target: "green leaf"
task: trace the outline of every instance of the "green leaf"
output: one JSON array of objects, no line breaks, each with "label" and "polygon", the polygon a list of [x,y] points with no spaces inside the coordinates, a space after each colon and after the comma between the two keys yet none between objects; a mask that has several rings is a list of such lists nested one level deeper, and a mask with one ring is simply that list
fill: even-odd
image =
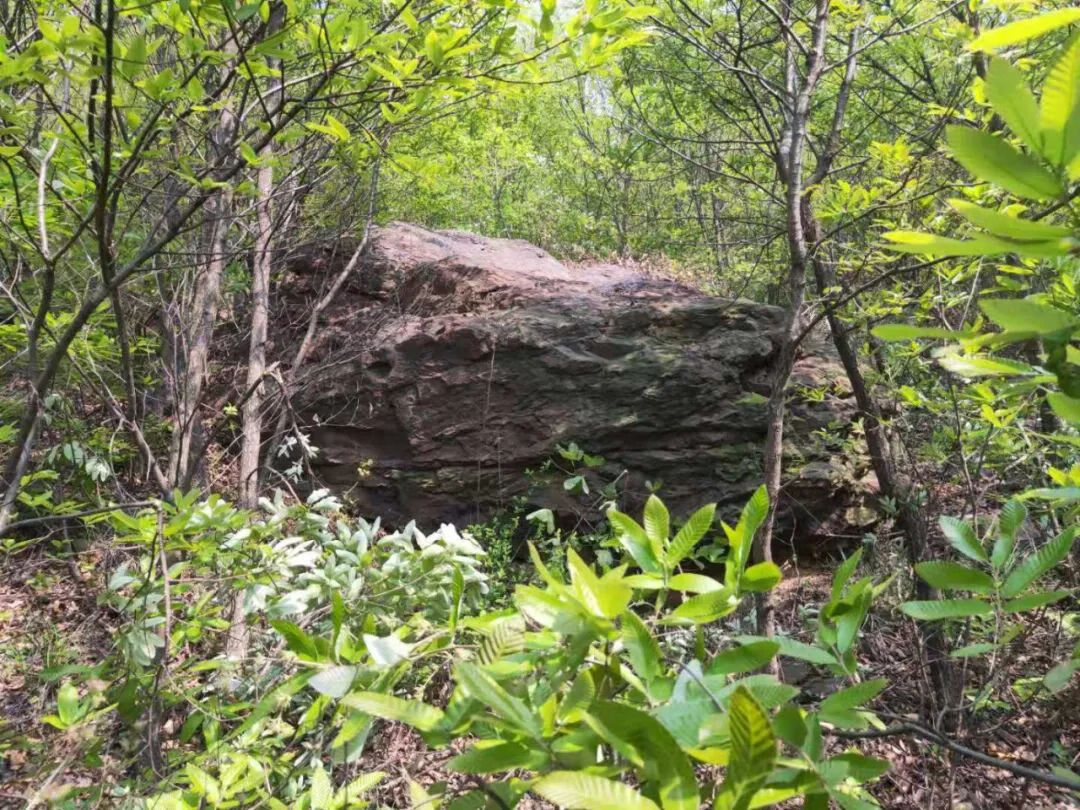
[{"label": "green leaf", "polygon": [[70,726],[78,722],[80,718],[80,708],[78,692],[75,686],[70,683],[64,683],[57,692],[57,705],[59,718],[65,726]]},{"label": "green leaf", "polygon": [[683,559],[687,557],[712,526],[715,515],[716,503],[711,503],[697,510],[678,531],[666,551],[666,564],[669,569],[674,569]]},{"label": "green leaf", "polygon": [[700,802],[696,778],[690,762],[668,730],[649,714],[622,703],[602,701],[593,704],[589,713],[603,724],[605,729],[636,750],[646,765],[643,775],[647,792],[654,793],[648,789],[655,782],[655,795],[659,796],[661,807],[665,810],[697,810]]},{"label": "green leaf", "polygon": [[991,554],[990,562],[995,568],[999,568],[1006,564],[1012,555],[1016,534],[1027,518],[1027,510],[1023,503],[1016,499],[1011,499],[1003,507],[998,519],[997,534]]},{"label": "green leaf", "polygon": [[1009,243],[984,236],[961,240],[922,232],[910,231],[890,231],[882,235],[889,242],[888,249],[899,252],[933,256],[955,257],[960,256],[992,256],[1012,252],[1015,247]]},{"label": "green leaf", "polygon": [[1072,547],[1078,528],[1073,526],[1064,531],[1037,551],[1016,565],[1007,577],[1001,591],[1003,598],[1010,599],[1017,596],[1029,585],[1064,559]]},{"label": "green leaf", "polygon": [[647,683],[662,674],[662,664],[663,656],[659,645],[643,621],[632,611],[627,611],[622,614],[621,620],[622,640],[634,671]]},{"label": "green leaf", "polygon": [[728,717],[731,748],[726,780],[724,784],[725,788],[734,798],[736,807],[742,802],[748,802],[750,797],[761,787],[772,770],[777,754],[776,741],[768,715],[747,688],[741,686],[736,689],[731,698]]},{"label": "green leaf", "polygon": [[619,541],[622,546],[643,571],[653,574],[662,574],[663,570],[658,557],[654,554],[645,530],[632,517],[611,508],[607,513],[608,520],[618,535]]},{"label": "green leaf", "polygon": [[818,766],[818,770],[824,780],[831,785],[835,785],[850,779],[861,784],[878,778],[889,770],[890,765],[888,761],[864,755],[856,751],[850,751],[835,756]]},{"label": "green leaf", "polygon": [[491,709],[494,714],[532,736],[537,738],[541,737],[541,728],[539,720],[523,701],[511,695],[489,675],[474,664],[467,662],[460,662],[455,668],[455,679],[468,695]]},{"label": "green leaf", "polygon": [[931,586],[944,590],[965,590],[977,593],[993,593],[995,586],[993,578],[983,572],[953,562],[926,562],[915,565],[915,570],[918,575]]},{"label": "green leaf", "polygon": [[1039,592],[1027,595],[1005,602],[1002,607],[1005,612],[1023,612],[1039,608],[1056,602],[1071,595],[1072,591],[1066,590]]},{"label": "green leaf", "polygon": [[646,502],[644,510],[644,528],[654,555],[658,559],[663,559],[664,552],[670,532],[670,517],[667,508],[657,496],[653,493]]},{"label": "green leaf", "polygon": [[1043,83],[1039,123],[1044,145],[1043,153],[1050,162],[1058,166],[1067,165],[1080,147],[1080,117],[1075,112],[1080,99],[1080,37],[1074,35],[1058,57]]},{"label": "green leaf", "polygon": [[130,80],[141,72],[146,62],[147,50],[145,37],[141,35],[135,37],[125,51],[123,58],[119,62],[119,71],[124,78]]},{"label": "green leaf", "polygon": [[773,659],[781,647],[774,641],[753,641],[718,653],[709,661],[705,671],[711,675],[721,674],[728,675],[750,671],[760,668]]},{"label": "green leaf", "polygon": [[939,519],[939,526],[946,540],[959,552],[970,559],[982,562],[988,562],[988,557],[972,526],[966,522],[954,517],[942,515]]},{"label": "green leaf", "polygon": [[835,602],[841,598],[845,587],[856,569],[863,553],[863,549],[860,548],[850,555],[838,566],[833,578],[830,595],[830,601]]},{"label": "green leaf", "polygon": [[333,788],[328,774],[320,764],[314,767],[311,775],[310,790],[309,796],[310,800],[310,806],[312,810],[330,810],[333,797]]},{"label": "green leaf", "polygon": [[821,712],[831,712],[849,710],[861,706],[876,697],[889,684],[885,678],[878,678],[859,683],[831,694],[820,703]]},{"label": "green leaf", "polygon": [[569,810],[660,810],[655,803],[624,783],[577,771],[555,771],[533,783],[532,790],[552,803]]},{"label": "green leaf", "polygon": [[[793,658],[824,666],[836,666],[840,663],[831,653],[819,647],[812,645],[784,636],[776,636],[769,640],[777,644],[779,648],[778,655],[785,657]],[[750,636],[739,636],[736,640],[745,643],[762,640],[762,637]]]},{"label": "green leaf", "polygon": [[970,333],[930,327],[922,327],[897,323],[895,324],[881,324],[871,330],[873,335],[882,340],[890,342],[915,340],[923,338],[955,340],[970,336]]},{"label": "green leaf", "polygon": [[950,599],[945,600],[911,601],[901,604],[899,609],[907,615],[915,619],[929,621],[958,618],[964,618],[987,614],[992,612],[992,607],[990,603],[981,600],[971,599]]},{"label": "green leaf", "polygon": [[[1076,672],[1080,670],[1080,659],[1073,659],[1059,663],[1046,673],[1043,679],[1044,684],[1051,693],[1059,692],[1067,686]],[[1080,788],[1080,777],[1070,771],[1065,771],[1074,778],[1076,784]]]},{"label": "green leaf", "polygon": [[1004,59],[992,58],[987,72],[985,90],[988,99],[995,111],[1017,136],[1030,148],[1038,153],[1042,153],[1043,142],[1039,127],[1039,108],[1023,74]]},{"label": "green leaf", "polygon": [[970,43],[968,47],[972,50],[991,51],[1017,44],[1042,35],[1055,29],[1067,26],[1080,20],[1080,8],[1063,8],[1034,17],[1018,21],[986,31]]},{"label": "green leaf", "polygon": [[1005,141],[989,133],[964,126],[952,125],[947,128],[947,139],[955,157],[977,179],[995,184],[1020,197],[1037,200],[1052,200],[1063,195],[1064,191],[1058,179],[1032,158],[1019,152]]},{"label": "green leaf", "polygon": [[660,624],[704,624],[709,623],[733,612],[738,604],[738,600],[729,589],[725,589],[696,595],[686,600],[661,620]]},{"label": "green leaf", "polygon": [[979,306],[990,320],[1007,331],[1032,332],[1039,334],[1050,334],[1075,327],[1078,323],[1076,318],[1064,311],[1051,306],[1027,299],[982,299]]},{"label": "green leaf", "polygon": [[336,665],[320,671],[311,678],[308,683],[311,687],[320,693],[336,699],[343,697],[348,691],[351,686],[357,671],[357,667],[345,665]]},{"label": "green leaf", "polygon": [[672,577],[667,583],[667,587],[673,590],[695,593],[705,593],[720,590],[724,587],[722,583],[715,579],[701,574],[691,573],[681,573]]},{"label": "green leaf", "polygon": [[269,623],[284,638],[287,648],[302,658],[312,661],[318,660],[319,654],[315,640],[297,625],[283,620],[274,620]]},{"label": "green leaf", "polygon": [[200,796],[204,797],[211,806],[217,805],[220,801],[220,788],[217,781],[208,773],[193,763],[188,762],[183,770],[193,792]]},{"label": "green leaf", "polygon": [[482,665],[489,665],[506,656],[522,652],[525,647],[525,639],[520,617],[503,619],[493,624],[489,629],[481,643],[478,659]]},{"label": "green leaf", "polygon": [[746,569],[739,581],[739,585],[741,589],[752,592],[763,592],[768,591],[775,587],[782,579],[782,573],[779,567],[773,562],[765,561],[753,565]]},{"label": "green leaf", "polygon": [[1080,426],[1080,399],[1058,392],[1052,392],[1047,394],[1047,401],[1054,412],[1060,417],[1066,421],[1074,425]]},{"label": "green leaf", "polygon": [[1067,238],[1073,234],[1068,227],[1046,224],[1038,221],[1026,220],[994,210],[984,208],[968,201],[957,199],[949,199],[949,204],[966,219],[974,225],[998,236],[1027,241],[1046,241]]},{"label": "green leaf", "polygon": [[973,355],[960,355],[948,354],[937,359],[941,366],[950,371],[959,375],[970,378],[986,376],[1006,376],[1033,375],[1038,372],[1029,365],[1017,361]]},{"label": "green leaf", "polygon": [[404,642],[395,636],[381,637],[365,633],[362,637],[367,650],[377,667],[384,668],[392,667],[408,659],[414,645]]},{"label": "green leaf", "polygon": [[349,707],[383,719],[400,722],[422,731],[429,731],[435,728],[443,718],[443,712],[439,709],[417,700],[407,700],[391,695],[375,692],[355,692],[344,697],[341,702]]},{"label": "green leaf", "polygon": [[462,773],[475,774],[498,773],[521,768],[536,769],[542,767],[546,758],[541,750],[518,743],[481,741],[468,750],[450,760],[447,766],[452,770]]}]

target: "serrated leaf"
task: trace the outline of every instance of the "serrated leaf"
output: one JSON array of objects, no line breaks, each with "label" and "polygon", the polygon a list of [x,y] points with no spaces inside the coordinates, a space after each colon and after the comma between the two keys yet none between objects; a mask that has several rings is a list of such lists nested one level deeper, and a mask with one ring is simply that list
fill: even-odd
[{"label": "serrated leaf", "polygon": [[468,750],[450,760],[447,767],[460,773],[475,774],[498,773],[521,768],[534,769],[541,766],[546,756],[540,751],[520,743],[506,742],[498,742],[493,745],[485,741],[477,744]]},{"label": "serrated leaf", "polygon": [[1043,153],[1050,162],[1058,166],[1067,165],[1080,146],[1080,118],[1075,114],[1080,97],[1080,38],[1074,34],[1052,66],[1043,83],[1040,111],[1039,125],[1043,141]]},{"label": "serrated leaf", "polygon": [[1076,318],[1069,313],[1052,306],[1028,299],[982,299],[978,305],[990,320],[1007,331],[1032,332],[1039,334],[1050,334],[1074,327],[1078,323]]},{"label": "serrated leaf", "polygon": [[658,560],[663,558],[664,550],[667,544],[670,531],[670,516],[665,504],[653,493],[647,500],[644,510],[644,527],[653,554]]},{"label": "serrated leaf", "polygon": [[970,559],[982,562],[988,562],[988,557],[972,526],[966,522],[954,517],[944,515],[939,518],[939,526],[945,538],[953,548]]},{"label": "serrated leaf", "polygon": [[889,683],[883,677],[862,682],[846,688],[829,695],[820,703],[820,709],[824,712],[844,711],[857,708],[868,702],[878,695]]},{"label": "serrated leaf", "polygon": [[1007,601],[1001,607],[1006,612],[1023,612],[1039,608],[1054,603],[1071,595],[1072,591],[1064,590],[1056,590],[1033,593]]},{"label": "serrated leaf", "polygon": [[957,199],[949,199],[949,204],[959,213],[972,224],[993,234],[1002,237],[1027,241],[1048,241],[1070,237],[1073,233],[1069,228],[1031,220],[1024,220],[1002,212],[984,208],[968,201]]},{"label": "serrated leaf", "polygon": [[612,509],[607,512],[609,522],[617,534],[619,541],[622,546],[644,572],[658,575],[663,573],[663,568],[658,558],[654,553],[645,529],[629,516],[616,510]]},{"label": "serrated leaf", "polygon": [[1023,74],[1005,59],[993,58],[990,63],[985,82],[986,96],[995,111],[1017,136],[1030,148],[1037,152],[1042,153],[1042,138],[1039,129],[1039,107]]},{"label": "serrated leaf", "polygon": [[720,652],[710,659],[705,670],[711,675],[721,674],[726,675],[737,674],[758,669],[773,659],[781,647],[774,641],[764,640],[742,644],[737,647]]},{"label": "serrated leaf", "polygon": [[1064,192],[1059,180],[1031,157],[1019,152],[1007,142],[987,132],[964,126],[951,125],[946,128],[948,142],[955,157],[970,173],[980,180],[993,183],[1022,198],[1038,200],[1050,200],[1060,197]]},{"label": "serrated leaf", "polygon": [[443,712],[439,709],[417,700],[407,700],[391,695],[375,692],[355,692],[344,697],[341,702],[349,707],[383,719],[400,722],[422,731],[429,731],[436,727],[443,718]]},{"label": "serrated leaf", "polygon": [[920,563],[915,566],[916,573],[925,581],[932,586],[943,590],[965,590],[981,594],[992,593],[996,585],[991,577],[986,573],[956,563],[935,561]]},{"label": "serrated leaf", "polygon": [[309,799],[311,810],[330,810],[333,798],[333,788],[329,776],[324,768],[320,765],[316,765],[313,769],[310,780]]},{"label": "serrated leaf", "polygon": [[694,512],[678,531],[665,552],[666,564],[669,569],[673,569],[692,552],[695,547],[710,529],[715,517],[716,503],[710,503]]},{"label": "serrated leaf", "polygon": [[1014,547],[1016,534],[1027,518],[1027,510],[1023,503],[1016,499],[1012,499],[1004,505],[998,518],[997,533],[990,558],[991,564],[996,568],[1000,568],[1008,562],[1012,555]]},{"label": "serrated leaf", "polygon": [[622,640],[634,670],[647,684],[662,673],[662,664],[663,656],[659,645],[643,621],[631,611],[626,611],[621,618]]},{"label": "serrated leaf", "polygon": [[479,662],[483,665],[489,665],[504,657],[522,652],[525,647],[524,629],[520,623],[520,619],[508,618],[495,623],[482,640],[478,657]]},{"label": "serrated leaf", "polygon": [[1018,563],[1008,575],[1001,590],[1002,596],[1007,599],[1018,596],[1025,588],[1064,559],[1072,547],[1078,528],[1074,526],[1065,530],[1034,553]]},{"label": "serrated leaf", "polygon": [[1013,22],[1006,25],[991,29],[983,33],[970,43],[968,47],[973,50],[990,51],[1017,44],[1042,35],[1048,32],[1071,24],[1080,20],[1080,8],[1063,8],[1030,18]]},{"label": "serrated leaf", "polygon": [[747,689],[740,686],[732,695],[729,707],[729,729],[731,748],[725,787],[734,797],[737,807],[744,798],[746,802],[762,785],[772,770],[776,757],[776,741],[767,713]]},{"label": "serrated leaf", "polygon": [[658,720],[642,711],[621,703],[599,701],[590,708],[590,714],[600,722],[606,730],[637,751],[643,761],[647,763],[644,774],[646,793],[653,784],[663,810],[697,810],[700,802],[696,778],[690,763],[674,738]]},{"label": "serrated leaf", "polygon": [[460,662],[455,668],[455,679],[468,695],[488,707],[497,716],[534,737],[540,738],[541,732],[539,719],[522,700],[511,695],[489,675],[471,662]]},{"label": "serrated leaf", "polygon": [[992,612],[992,607],[989,602],[973,599],[951,599],[944,600],[910,601],[900,605],[901,611],[915,619],[929,621],[958,618],[965,618],[987,614]]},{"label": "serrated leaf", "polygon": [[660,810],[655,803],[624,783],[577,771],[555,771],[533,783],[532,791],[553,803],[569,810]]}]

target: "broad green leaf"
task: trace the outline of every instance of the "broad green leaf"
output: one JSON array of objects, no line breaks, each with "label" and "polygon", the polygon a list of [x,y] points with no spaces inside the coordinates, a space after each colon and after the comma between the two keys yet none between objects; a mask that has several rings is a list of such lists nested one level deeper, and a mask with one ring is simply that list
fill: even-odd
[{"label": "broad green leaf", "polygon": [[1028,241],[1047,241],[1068,238],[1073,232],[1067,227],[1047,224],[1039,221],[1026,220],[994,210],[983,208],[973,203],[959,199],[949,199],[949,204],[966,219],[974,225],[1000,237]]},{"label": "broad green leaf", "polygon": [[626,704],[602,701],[593,704],[589,713],[601,722],[606,730],[637,751],[646,765],[644,776],[647,793],[650,783],[654,783],[663,810],[697,810],[700,802],[695,774],[688,759],[666,728],[655,718]]},{"label": "broad green leaf", "polygon": [[739,581],[739,586],[744,590],[752,592],[763,592],[768,591],[775,587],[782,579],[782,572],[776,564],[770,561],[765,561],[753,565],[746,569]]},{"label": "broad green leaf", "polygon": [[673,590],[695,593],[705,593],[723,589],[723,584],[711,577],[694,573],[681,573],[672,577],[668,583],[668,587]]},{"label": "broad green leaf", "polygon": [[988,30],[971,42],[968,47],[973,50],[990,51],[1017,44],[1042,35],[1055,29],[1067,26],[1080,20],[1080,8],[1063,8]]},{"label": "broad green leaf", "polygon": [[559,702],[557,717],[562,722],[575,722],[580,717],[580,712],[588,708],[596,694],[596,688],[589,670],[585,669],[579,671],[565,697]]},{"label": "broad green leaf", "polygon": [[944,590],[965,590],[980,594],[993,593],[995,585],[993,578],[984,572],[976,570],[960,564],[949,562],[926,562],[915,565],[915,570],[918,575],[931,586]]},{"label": "broad green leaf", "polygon": [[1023,503],[1016,499],[1011,499],[1004,505],[998,518],[997,533],[991,555],[991,563],[995,568],[999,568],[1006,564],[1012,555],[1016,534],[1027,518],[1027,510]]},{"label": "broad green leaf", "polygon": [[745,505],[741,513],[739,524],[744,529],[747,545],[751,542],[758,529],[768,515],[770,504],[767,488],[762,484],[752,495]]},{"label": "broad green leaf", "polygon": [[834,602],[838,601],[843,593],[844,589],[857,567],[864,549],[860,548],[844,559],[844,561],[838,566],[833,578],[830,595],[830,600]]},{"label": "broad green leaf", "polygon": [[890,766],[888,761],[864,755],[856,751],[849,751],[832,757],[817,767],[818,771],[826,782],[831,785],[836,785],[850,778],[860,784],[871,781],[879,777],[889,770]]},{"label": "broad green leaf", "polygon": [[217,805],[220,801],[220,787],[217,781],[208,773],[193,763],[189,762],[185,764],[184,771],[186,777],[193,792],[206,799],[211,806]]},{"label": "broad green leaf", "polygon": [[753,795],[762,785],[772,770],[777,754],[776,741],[769,718],[764,709],[746,688],[739,686],[731,696],[728,715],[731,750],[724,788],[735,798],[734,806],[745,806]]},{"label": "broad green leaf", "polygon": [[1053,411],[1060,417],[1073,425],[1080,426],[1080,399],[1058,392],[1052,392],[1047,395],[1047,401],[1050,405]]},{"label": "broad green leaf", "polygon": [[[1043,679],[1044,684],[1051,693],[1059,692],[1067,686],[1076,672],[1080,671],[1080,659],[1072,659],[1059,663],[1047,672]],[[1075,779],[1076,786],[1080,787],[1080,777],[1069,771],[1065,771]]]},{"label": "broad green leaf", "polygon": [[644,527],[652,550],[657,559],[663,559],[664,552],[670,532],[670,517],[667,508],[654,493],[647,500],[644,510]]},{"label": "broad green leaf", "polygon": [[467,662],[460,662],[455,668],[455,679],[468,695],[488,707],[494,714],[532,736],[538,738],[542,735],[539,719],[522,700],[511,695],[489,675],[474,664]]},{"label": "broad green leaf", "polygon": [[985,601],[973,599],[950,599],[946,600],[910,601],[900,605],[901,611],[915,619],[929,621],[958,618],[966,618],[981,615],[985,615],[992,612],[992,605]]},{"label": "broad green leaf", "polygon": [[968,337],[970,333],[930,327],[921,327],[912,325],[895,323],[897,324],[882,324],[873,328],[871,333],[879,339],[890,342],[915,340],[924,338],[954,340]]},{"label": "broad green leaf", "polygon": [[478,659],[482,665],[488,665],[506,656],[522,652],[525,647],[524,629],[520,619],[508,618],[497,622],[492,625],[481,643]]},{"label": "broad green leaf", "polygon": [[833,693],[824,699],[820,705],[820,709],[824,712],[840,711],[853,709],[861,706],[874,698],[889,684],[885,678],[879,678],[862,682]]},{"label": "broad green leaf", "polygon": [[614,618],[626,608],[633,596],[632,588],[621,578],[626,566],[609,571],[602,577],[598,577],[591,568],[574,549],[570,548],[567,554],[567,566],[571,575],[571,583],[574,595],[590,613],[608,618]]},{"label": "broad green leaf", "polygon": [[1070,161],[1080,147],[1080,117],[1075,113],[1080,98],[1080,37],[1074,35],[1051,68],[1043,84],[1039,124],[1044,146],[1043,153],[1051,163],[1062,167]]},{"label": "broad green leaf", "polygon": [[664,571],[658,557],[654,553],[645,530],[630,516],[611,508],[607,513],[608,520],[617,534],[620,543],[644,572],[652,574],[660,574]]},{"label": "broad green leaf", "polygon": [[1032,158],[1019,152],[1005,141],[989,133],[964,126],[952,125],[947,128],[947,140],[957,160],[979,180],[993,183],[1022,198],[1038,200],[1051,200],[1062,196],[1064,192],[1059,180]]},{"label": "broad green leaf", "polygon": [[[776,636],[769,640],[779,645],[778,656],[793,658],[824,666],[837,666],[840,662],[829,652],[819,647],[812,645],[784,636]],[[736,640],[745,643],[763,640],[762,637],[750,636],[739,636]]]},{"label": "broad green leaf", "polygon": [[961,355],[949,354],[941,357],[937,360],[943,367],[952,372],[965,377],[972,378],[986,376],[1009,376],[1034,375],[1038,371],[1027,364],[1002,358],[996,358],[974,355]]},{"label": "broad green leaf", "polygon": [[336,699],[344,696],[351,686],[357,671],[356,666],[338,665],[320,671],[311,678],[308,683],[311,687],[320,693]]},{"label": "broad green leaf", "polygon": [[364,633],[362,637],[367,650],[377,667],[386,668],[394,666],[408,659],[414,645],[402,641],[394,636],[380,637]]},{"label": "broad green leaf", "polygon": [[443,712],[439,709],[417,700],[407,700],[391,695],[375,692],[355,692],[344,697],[341,702],[349,707],[383,719],[400,722],[422,731],[429,731],[436,727],[443,718]]},{"label": "broad green leaf", "polygon": [[1051,306],[1027,299],[982,299],[979,306],[990,320],[1007,331],[1032,332],[1039,334],[1050,334],[1074,327],[1078,323],[1076,318],[1069,313]]},{"label": "broad green leaf", "polygon": [[[1039,108],[1023,74],[1005,59],[992,58],[988,69],[985,84],[986,95],[994,110],[1016,135],[1020,137],[1028,147],[1037,152],[1042,153],[1043,144],[1039,126]],[[1006,236],[1011,234],[1001,233]]]},{"label": "broad green leaf", "polygon": [[300,658],[312,661],[318,660],[319,652],[315,640],[301,629],[298,625],[284,620],[274,620],[269,623],[278,633],[282,635],[289,650],[297,654]]},{"label": "broad green leaf", "polygon": [[716,503],[712,503],[696,510],[676,534],[666,552],[666,564],[669,569],[674,569],[682,560],[686,558],[711,527],[715,516]]},{"label": "broad green leaf", "polygon": [[622,639],[634,671],[647,683],[662,674],[663,655],[658,643],[642,620],[633,611],[626,611],[621,618]]},{"label": "broad green leaf", "polygon": [[338,790],[334,797],[334,806],[339,807],[351,807],[356,804],[355,800],[375,787],[385,778],[386,774],[380,771],[376,771],[362,774]]},{"label": "broad green leaf", "polygon": [[1039,608],[1054,603],[1071,595],[1072,591],[1066,590],[1039,592],[1019,597],[1005,602],[1001,608],[1006,612],[1023,612]]},{"label": "broad green leaf", "polygon": [[[952,257],[957,256],[993,256],[1011,252],[1010,244],[984,236],[977,236],[973,238],[961,240],[917,231],[890,231],[882,235],[890,243],[886,247],[893,251],[923,255]],[[933,338],[938,335],[925,335]]]},{"label": "broad green leaf", "polygon": [[311,810],[330,810],[334,794],[333,787],[328,774],[321,764],[317,764],[312,771],[310,783],[309,799]]},{"label": "broad green leaf", "polygon": [[1002,596],[1007,599],[1018,596],[1025,588],[1064,559],[1072,547],[1078,528],[1074,526],[1067,529],[1043,546],[1037,551],[1018,563],[1008,575],[1001,590]]},{"label": "broad green leaf", "polygon": [[571,810],[660,810],[655,803],[624,783],[578,771],[555,771],[534,782],[531,790],[556,805]]},{"label": "broad green leaf", "polygon": [[774,642],[765,640],[747,643],[718,653],[710,659],[706,667],[706,672],[711,675],[721,674],[726,675],[737,674],[757,669],[770,662],[780,649],[780,645]]},{"label": "broad green leaf", "polygon": [[939,526],[945,538],[953,548],[970,559],[982,562],[988,562],[988,557],[973,528],[970,524],[955,517],[942,515],[939,519]]},{"label": "broad green leaf", "polygon": [[660,624],[707,624],[733,612],[738,604],[738,599],[726,588],[722,590],[698,594],[686,600],[661,620]]},{"label": "broad green leaf", "polygon": [[463,753],[450,760],[447,766],[452,770],[462,773],[475,774],[498,773],[521,768],[534,769],[542,767],[545,757],[541,750],[518,743],[481,741]]}]

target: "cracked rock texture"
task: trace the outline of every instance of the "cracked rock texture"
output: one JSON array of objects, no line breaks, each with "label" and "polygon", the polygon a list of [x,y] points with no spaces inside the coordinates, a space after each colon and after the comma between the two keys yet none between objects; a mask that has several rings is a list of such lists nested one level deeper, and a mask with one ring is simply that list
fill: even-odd
[{"label": "cracked rock texture", "polygon": [[[348,496],[361,512],[396,522],[415,518],[422,525],[483,520],[522,495],[530,508],[551,507],[564,522],[587,516],[598,485],[617,478],[621,507],[637,510],[653,482],[676,516],[712,500],[735,511],[761,481],[765,405],[783,312],[774,306],[714,297],[682,284],[606,263],[569,268],[532,244],[395,223],[377,230],[350,280],[325,317],[294,408],[319,452],[312,468],[328,486]],[[820,535],[862,495],[860,462],[839,450],[853,414],[843,373],[819,340],[810,342],[792,381],[783,528],[798,538]],[[298,322],[352,248],[340,246],[298,259],[281,287],[279,323]],[[592,498],[567,493],[558,472],[538,473],[559,445],[573,442],[606,462],[588,473]],[[282,357],[291,357],[298,336],[283,325],[275,337]]]}]

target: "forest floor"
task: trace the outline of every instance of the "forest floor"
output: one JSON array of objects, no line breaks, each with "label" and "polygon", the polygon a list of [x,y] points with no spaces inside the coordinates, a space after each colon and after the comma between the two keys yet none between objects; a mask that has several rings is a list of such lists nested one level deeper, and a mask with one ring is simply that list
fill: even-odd
[{"label": "forest floor", "polygon": [[[103,747],[92,769],[75,754],[83,748],[77,738],[43,724],[42,717],[54,711],[56,689],[68,667],[98,663],[111,651],[115,618],[97,604],[97,591],[107,577],[102,555],[92,549],[79,555],[77,563],[36,551],[0,559],[0,808],[23,807],[34,794],[41,804],[75,786],[85,787],[104,779],[121,779],[132,753]],[[859,741],[860,750],[889,760],[894,766],[870,789],[884,807],[908,810],[1078,807],[1061,792],[1002,770],[944,753],[922,740],[894,737]],[[1080,687],[1075,684],[1053,704],[1063,708],[1052,714],[1039,699],[1022,700],[1016,688],[999,688],[992,703],[955,736],[967,746],[1018,763],[1076,768],[1080,759]],[[886,676],[891,684],[874,705],[889,722],[921,715],[930,686],[919,681],[919,648],[912,624],[893,613],[872,615],[863,637],[861,660],[867,677]],[[427,786],[446,781],[452,789],[466,787],[465,776],[449,773],[445,766],[455,751],[429,751],[415,732],[396,724],[378,725],[361,760],[349,767],[361,771],[383,770],[388,776],[372,795],[379,806],[408,807],[410,781]],[[808,607],[827,601],[832,570],[822,563],[798,570],[789,562],[777,593],[779,625],[797,635]],[[1005,663],[1007,685],[1022,672],[1046,672],[1064,648],[1057,623],[1047,619]],[[829,677],[809,668],[789,668],[784,675],[810,695],[830,689]],[[1004,726],[993,719],[1007,707],[1013,722]],[[968,684],[981,682],[974,667],[966,672]],[[830,743],[838,753],[851,743],[833,739]],[[530,801],[521,807],[545,807],[541,801]]]}]

